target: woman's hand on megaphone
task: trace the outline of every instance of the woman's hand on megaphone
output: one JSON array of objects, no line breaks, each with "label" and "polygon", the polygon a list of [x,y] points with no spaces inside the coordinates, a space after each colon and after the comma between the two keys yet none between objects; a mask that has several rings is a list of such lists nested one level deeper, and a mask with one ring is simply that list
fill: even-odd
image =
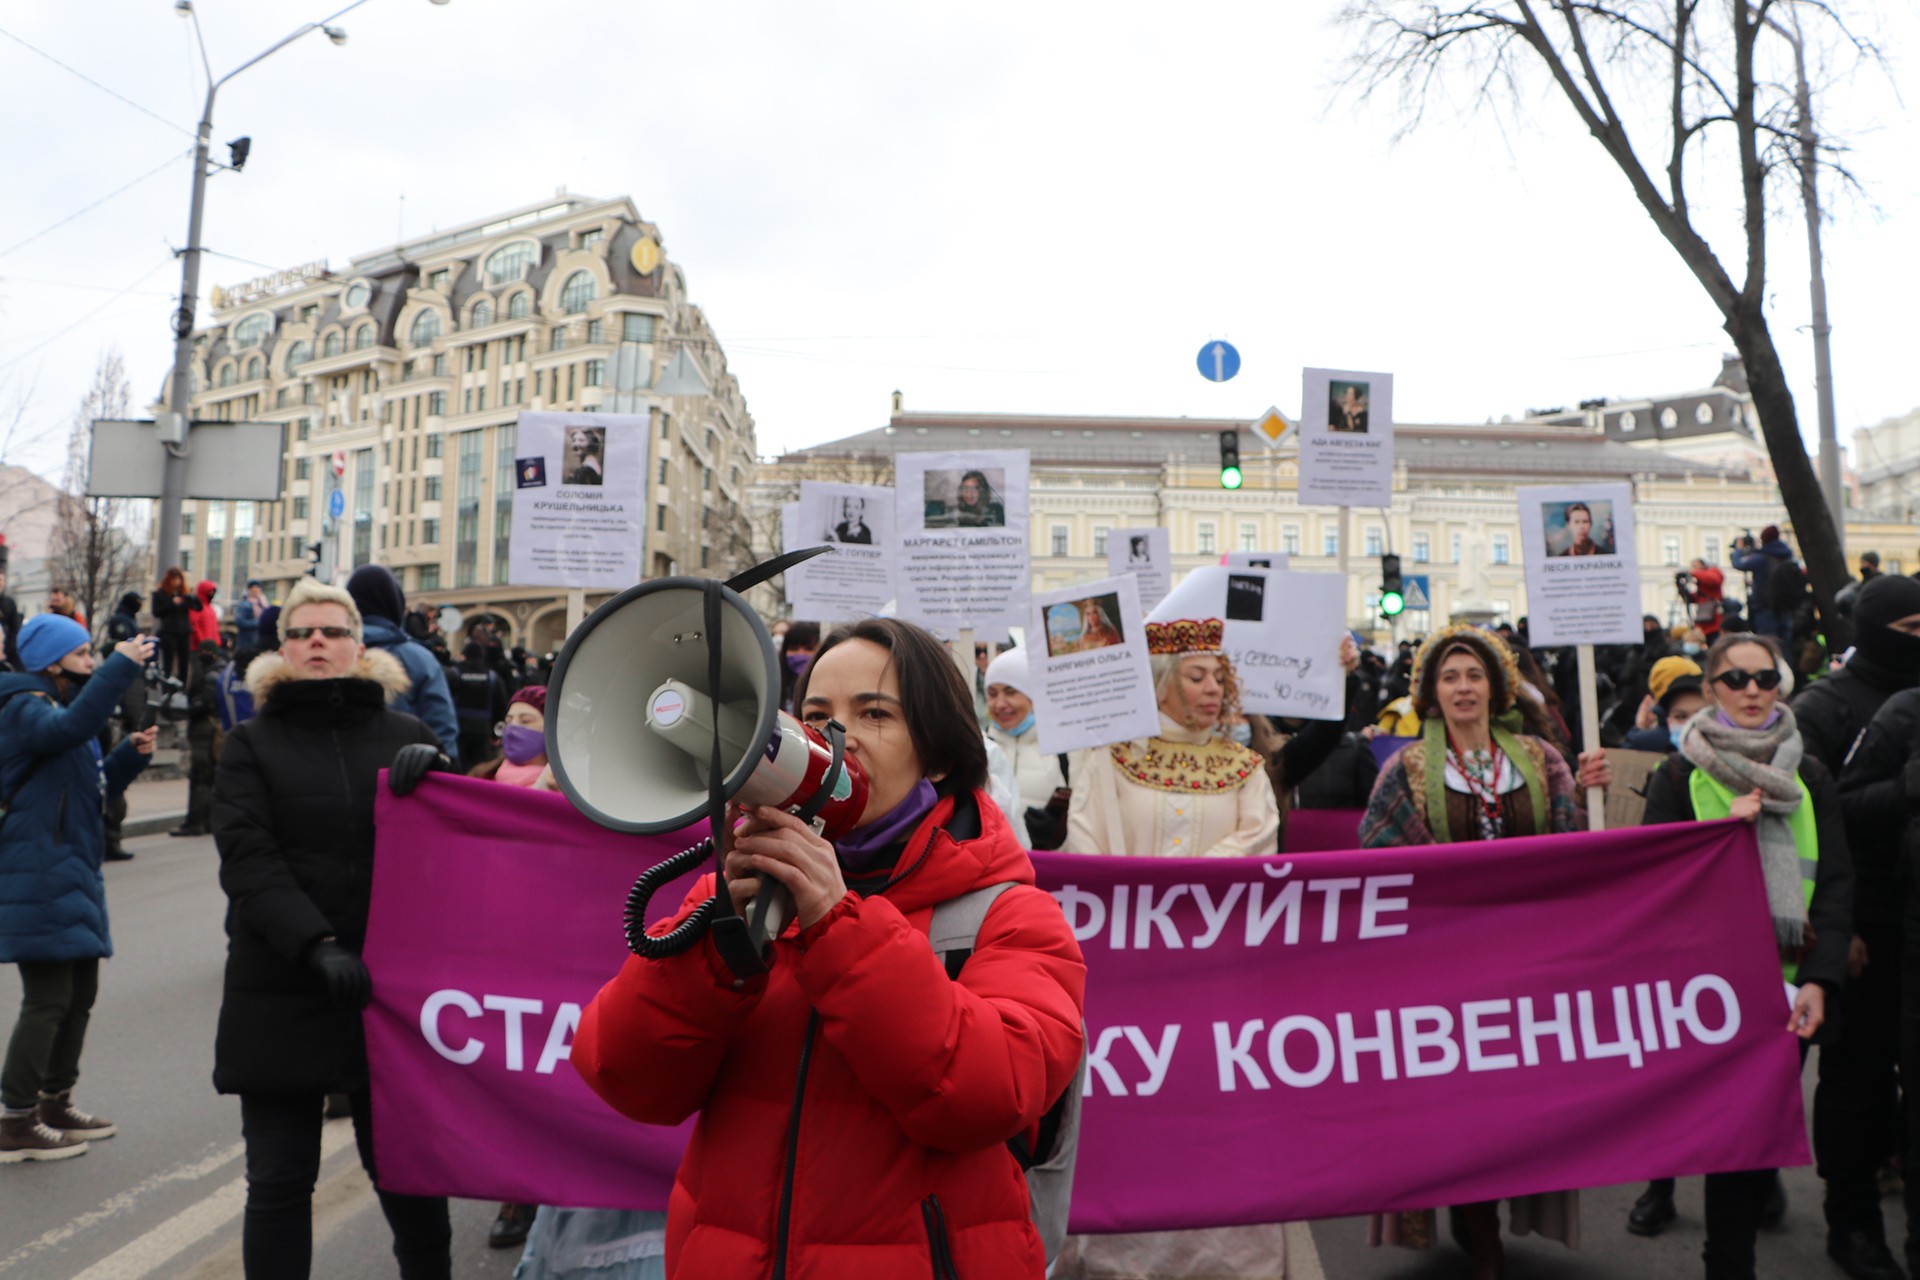
[{"label": "woman's hand on megaphone", "polygon": [[724,866],[738,906],[754,895],[758,888],[745,889],[752,877],[768,876],[783,885],[793,897],[799,926],[806,929],[824,917],[848,893],[833,846],[799,818],[775,807],[759,807],[742,810],[746,820],[734,828]]}]

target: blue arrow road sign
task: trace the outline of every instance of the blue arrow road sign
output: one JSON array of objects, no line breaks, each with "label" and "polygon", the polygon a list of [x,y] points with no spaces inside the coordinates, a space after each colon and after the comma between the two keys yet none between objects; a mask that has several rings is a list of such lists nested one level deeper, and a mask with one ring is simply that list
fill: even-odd
[{"label": "blue arrow road sign", "polygon": [[344,514],[346,503],[343,489],[333,489],[329,495],[328,502],[328,512],[330,517],[337,519]]},{"label": "blue arrow road sign", "polygon": [[1197,360],[1198,369],[1204,377],[1213,382],[1224,382],[1234,377],[1240,369],[1240,357],[1235,347],[1226,342],[1217,340],[1208,343],[1200,350]]}]

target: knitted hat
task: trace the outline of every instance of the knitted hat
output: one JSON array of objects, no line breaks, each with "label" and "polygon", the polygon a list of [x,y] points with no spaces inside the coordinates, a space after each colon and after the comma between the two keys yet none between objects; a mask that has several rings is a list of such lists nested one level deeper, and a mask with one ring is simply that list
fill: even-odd
[{"label": "knitted hat", "polygon": [[1433,689],[1429,687],[1428,674],[1430,666],[1436,682],[1439,663],[1453,650],[1465,650],[1474,654],[1486,669],[1491,689],[1490,712],[1495,718],[1514,706],[1515,691],[1522,685],[1517,663],[1510,649],[1497,635],[1465,623],[1447,627],[1433,633],[1422,643],[1415,656],[1411,681],[1416,713],[1426,717],[1434,714]]},{"label": "knitted hat", "polygon": [[406,615],[406,604],[404,592],[393,573],[385,566],[369,563],[356,568],[349,577],[346,587],[364,617],[379,617],[397,626]]},{"label": "knitted hat", "polygon": [[984,675],[985,686],[990,687],[999,683],[1027,695],[1032,685],[1027,650],[1023,647],[1015,647],[1000,653],[989,662]]},{"label": "knitted hat", "polygon": [[532,707],[544,716],[547,698],[547,686],[529,685],[517,690],[509,700],[509,709],[514,704],[523,703]]},{"label": "knitted hat", "polygon": [[1703,688],[1703,670],[1697,663],[1687,657],[1669,656],[1656,661],[1650,670],[1647,681],[1649,693],[1663,708],[1667,706],[1670,695],[1689,690],[1698,691]]},{"label": "knitted hat", "polygon": [[54,667],[70,652],[90,645],[91,639],[86,629],[70,618],[57,614],[46,613],[34,616],[23,625],[17,634],[16,644],[22,665],[29,673],[38,673]]}]

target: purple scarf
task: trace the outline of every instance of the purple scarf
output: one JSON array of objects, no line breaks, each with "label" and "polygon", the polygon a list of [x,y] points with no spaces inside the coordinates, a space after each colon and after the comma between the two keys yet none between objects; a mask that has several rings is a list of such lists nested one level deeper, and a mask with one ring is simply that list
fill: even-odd
[{"label": "purple scarf", "polygon": [[[1730,718],[1725,711],[1716,708],[1715,715],[1721,725],[1733,729],[1739,729],[1744,728]],[[1778,706],[1763,724],[1753,731],[1762,732],[1772,728],[1779,721],[1781,713]]]},{"label": "purple scarf", "polygon": [[892,845],[906,838],[934,807],[939,798],[933,784],[923,777],[903,800],[885,814],[852,830],[835,842],[836,851],[843,869],[856,872],[870,871],[876,856]]}]

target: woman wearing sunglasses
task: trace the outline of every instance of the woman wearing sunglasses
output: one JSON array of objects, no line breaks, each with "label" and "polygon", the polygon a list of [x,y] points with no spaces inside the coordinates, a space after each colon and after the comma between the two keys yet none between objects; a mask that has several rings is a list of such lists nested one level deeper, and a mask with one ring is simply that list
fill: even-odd
[{"label": "woman wearing sunglasses", "polygon": [[[1785,979],[1797,988],[1787,1028],[1805,1044],[1823,1023],[1827,997],[1844,982],[1851,934],[1852,873],[1837,786],[1815,758],[1805,754],[1793,712],[1783,696],[1792,691],[1785,658],[1772,638],[1739,632],[1721,636],[1708,651],[1704,668],[1711,702],[1688,721],[1675,754],[1648,779],[1644,821],[1647,825],[1732,818],[1755,824],[1762,872]],[[1771,1170],[1715,1173],[1706,1178],[1706,1275],[1711,1279],[1754,1276],[1756,1234],[1773,1177]]]},{"label": "woman wearing sunglasses", "polygon": [[[387,704],[410,687],[406,671],[392,655],[362,644],[362,617],[348,592],[307,579],[294,588],[282,612],[280,651],[255,658],[246,675],[258,712],[228,735],[215,784],[212,821],[228,908],[229,951],[215,1049],[214,1081],[219,1092],[239,1095],[248,1179],[241,1252],[247,1280],[302,1280],[311,1272],[312,1194],[319,1169],[323,1095],[346,1093],[363,1164],[379,1189],[373,1161],[368,1070],[360,1013],[371,998],[372,978],[359,956],[365,936],[373,868],[373,813],[380,769],[389,768],[392,790],[408,790],[428,767],[450,767],[431,728]],[[378,1191],[403,1280],[445,1280],[451,1273],[447,1200]]]}]

